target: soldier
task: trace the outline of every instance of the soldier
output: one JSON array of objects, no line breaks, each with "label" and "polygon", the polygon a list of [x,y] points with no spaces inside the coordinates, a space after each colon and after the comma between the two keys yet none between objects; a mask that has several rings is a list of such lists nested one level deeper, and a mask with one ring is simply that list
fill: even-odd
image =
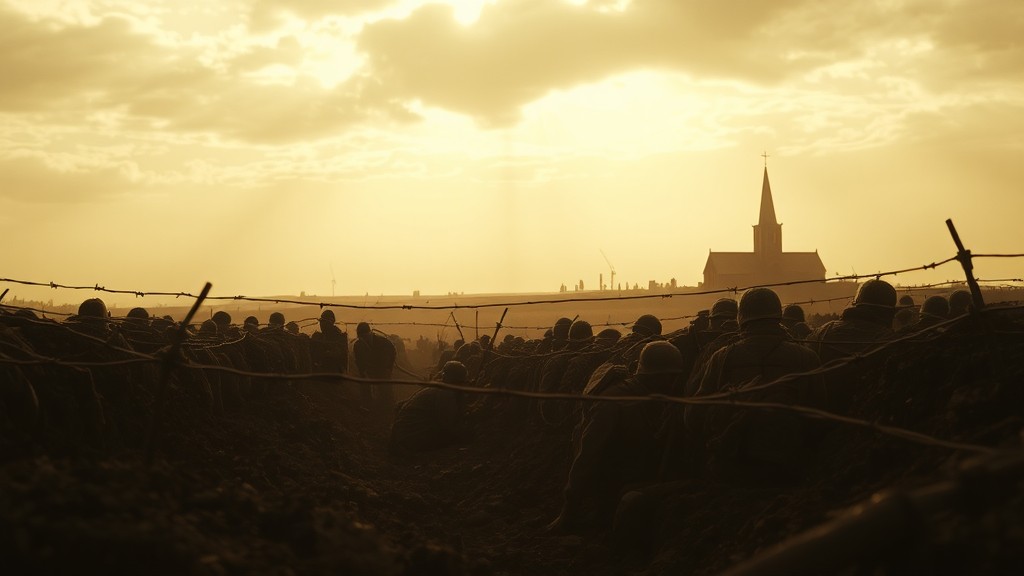
[{"label": "soldier", "polygon": [[593,329],[589,322],[582,320],[576,320],[570,327],[568,335],[568,341],[565,348],[566,351],[579,351],[587,345],[593,340]]},{"label": "soldier", "polygon": [[255,334],[259,332],[259,323],[258,319],[254,316],[249,316],[244,320],[243,327],[244,331],[251,334]]},{"label": "soldier", "polygon": [[812,331],[806,323],[804,311],[801,306],[794,304],[786,306],[783,311],[782,323],[795,339],[800,340],[806,339]]},{"label": "soldier", "polygon": [[506,334],[503,339],[501,344],[499,344],[497,349],[500,353],[508,355],[513,349],[515,345],[515,336],[512,334]]},{"label": "soldier", "polygon": [[632,327],[632,333],[648,338],[652,337],[661,336],[663,327],[659,319],[651,314],[643,314],[634,323]]},{"label": "soldier", "polygon": [[268,322],[268,326],[262,331],[280,331],[284,329],[285,323],[285,318],[282,312],[275,312],[270,315]]},{"label": "soldier", "polygon": [[891,336],[897,300],[896,291],[887,281],[873,278],[860,286],[851,306],[847,307],[843,312],[840,319],[826,323],[813,332],[809,338],[811,349],[816,352],[823,363],[855,354],[865,349],[873,343]]},{"label": "soldier", "polygon": [[121,333],[133,350],[145,353],[155,353],[166,344],[161,332],[151,327],[150,322],[150,315],[146,309],[136,306],[129,311],[120,327]]},{"label": "soldier", "polygon": [[83,301],[80,305],[77,316],[68,317],[68,323],[74,325],[76,330],[89,335],[104,338],[108,337],[111,332],[109,321],[109,314],[105,303],[100,298],[91,298]]},{"label": "soldier", "polygon": [[[212,320],[217,324],[219,333],[227,335],[231,330],[231,318],[230,314],[224,311],[218,311],[212,315]],[[237,335],[232,335],[233,337],[237,337]]]},{"label": "soldier", "polygon": [[[796,415],[770,411],[687,405],[684,418],[686,431],[704,442],[719,471],[727,474],[742,471],[754,473],[753,478],[789,478],[799,470],[810,442],[806,420]],[[757,383],[771,381],[788,374],[813,370],[820,364],[816,355],[805,347],[795,343],[780,322],[782,315],[781,303],[776,293],[769,288],[755,288],[745,291],[739,302],[737,320],[740,330],[739,339],[714,353],[703,371],[698,397],[730,389],[743,389]],[[818,377],[809,377],[780,384],[741,396],[739,400],[818,406],[825,402]]]},{"label": "soldier", "polygon": [[478,340],[483,350],[488,350],[491,346],[491,336],[484,334],[479,337]]},{"label": "soldier", "polygon": [[127,312],[126,318],[133,319],[132,323],[137,325],[148,324],[150,316],[147,310],[141,307],[134,307]]},{"label": "soldier", "polygon": [[710,327],[710,310],[706,309],[704,310],[700,310],[688,326],[688,332],[693,333],[706,330]]},{"label": "soldier", "polygon": [[[448,446],[466,437],[464,417],[464,404],[461,392],[440,388],[425,387],[397,406],[391,430],[390,449],[393,454],[403,451],[416,452],[434,450]],[[441,371],[441,382],[460,385],[467,383],[468,375],[466,367],[458,361],[448,361]]]},{"label": "soldier", "polygon": [[702,330],[696,327],[703,325],[702,320],[693,325],[689,331],[673,340],[683,355],[684,363],[684,370],[688,377],[683,386],[683,395],[690,396],[695,395],[700,384],[700,372],[706,362],[715,351],[732,341],[736,331],[737,301],[731,298],[720,298],[713,305],[707,318],[707,327]]},{"label": "soldier", "polygon": [[899,298],[893,322],[893,330],[898,332],[916,323],[919,319],[917,307],[911,295],[904,295]]},{"label": "soldier", "polygon": [[537,350],[537,354],[544,354],[552,352],[559,351],[564,348],[568,340],[569,330],[573,321],[566,317],[561,317],[555,323],[550,331],[550,335],[546,332],[543,340]]},{"label": "soldier", "polygon": [[[387,380],[391,379],[395,364],[397,353],[395,347],[387,337],[374,334],[369,324],[361,321],[357,326],[357,339],[353,350],[360,377]],[[362,407],[368,410],[376,398],[381,407],[393,405],[394,394],[389,384],[379,384],[374,387],[369,384],[363,384],[361,390]]]},{"label": "soldier", "polygon": [[949,318],[955,318],[969,313],[972,303],[972,297],[971,293],[965,290],[956,290],[949,297]]},{"label": "soldier", "polygon": [[[893,286],[883,280],[875,279],[866,282],[860,286],[852,304],[845,309],[839,319],[826,323],[813,332],[808,339],[807,346],[813,350],[825,364],[860,353],[878,342],[889,338],[893,335],[892,326],[896,311],[897,295]],[[826,377],[830,410],[847,413],[861,385],[860,380],[867,371],[867,365],[860,363],[831,370]]]},{"label": "soldier", "polygon": [[738,304],[736,300],[731,298],[719,298],[713,305],[710,311],[709,320],[709,330],[715,331],[719,333],[726,332],[735,325],[738,312]]},{"label": "soldier", "polygon": [[327,373],[346,373],[348,366],[348,342],[347,333],[343,332],[337,327],[335,313],[329,309],[325,309],[321,314],[319,320],[319,330],[311,336],[310,345],[310,353],[314,372]]},{"label": "soldier", "polygon": [[197,330],[197,335],[210,339],[218,337],[218,324],[211,319],[209,319],[202,322],[198,331]]},{"label": "soldier", "polygon": [[925,299],[920,309],[918,321],[912,325],[905,328],[901,333],[907,333],[916,332],[928,328],[937,324],[943,322],[949,318],[949,302],[942,296],[936,294]]},{"label": "soldier", "polygon": [[[437,366],[435,371],[439,375],[443,369],[443,367],[447,362],[455,359],[455,356],[465,343],[462,338],[455,340],[451,349],[441,349]],[[443,345],[443,341],[438,343]]]},{"label": "soldier", "polygon": [[595,345],[602,348],[610,348],[618,342],[622,335],[618,330],[611,328],[606,328],[597,334],[595,340]]},{"label": "soldier", "polygon": [[[653,481],[657,475],[662,449],[658,440],[658,432],[661,425],[663,406],[655,402],[634,401],[630,402],[596,402],[585,413],[581,424],[582,434],[577,445],[564,493],[563,506],[557,518],[549,525],[549,529],[575,531],[586,525],[607,525],[624,488],[638,482]],[[636,374],[608,387],[598,394],[602,396],[646,396],[656,393],[667,393],[682,372],[682,358],[677,348],[667,341],[655,341],[645,345],[641,353]]]}]

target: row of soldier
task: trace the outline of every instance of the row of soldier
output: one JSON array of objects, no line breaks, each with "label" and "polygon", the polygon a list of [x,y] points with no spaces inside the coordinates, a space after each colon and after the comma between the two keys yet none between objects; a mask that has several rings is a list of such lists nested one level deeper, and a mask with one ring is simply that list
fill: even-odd
[{"label": "row of soldier", "polygon": [[[817,421],[786,411],[738,409],[731,401],[806,407],[848,415],[863,398],[865,365],[844,361],[897,336],[907,335],[968,312],[971,294],[960,290],[949,297],[931,296],[917,309],[910,298],[898,300],[895,288],[881,279],[865,282],[840,318],[810,330],[799,307],[782,307],[778,294],[767,288],[748,289],[738,301],[723,298],[687,328],[661,337],[645,327],[651,338],[641,349],[634,368],[625,368],[629,353],[608,360],[592,374],[582,392],[629,398],[622,402],[600,402],[580,412],[561,510],[550,529],[577,531],[609,526],[617,508],[634,506],[641,486],[661,485],[689,477],[711,475],[723,480],[754,479],[761,485],[792,483],[812,459],[816,443],[827,428]],[[656,394],[696,399],[688,404],[661,404],[636,399]],[[642,316],[636,325],[653,321]],[[831,362],[828,371],[818,368]]]},{"label": "row of soldier", "polygon": [[[661,322],[653,315],[642,315],[625,335],[611,328],[595,333],[587,321],[562,318],[539,340],[506,335],[495,347],[487,336],[442,352],[433,372],[447,384],[636,398],[657,394],[704,397],[815,370],[822,364],[856,354],[878,342],[930,326],[943,319],[966,312],[971,295],[958,291],[949,298],[929,297],[920,308],[897,298],[895,288],[882,280],[865,282],[841,318],[810,331],[799,306],[782,307],[778,296],[769,289],[751,289],[737,301],[723,298],[682,330],[663,335]],[[511,406],[524,421],[573,430],[574,458],[569,465],[563,505],[551,528],[572,530],[608,524],[623,492],[635,485],[675,479],[700,469],[784,481],[796,475],[812,450],[817,429],[797,416],[693,404],[685,408],[638,400],[580,405],[540,400]],[[188,360],[260,373],[346,372],[351,351],[356,375],[383,380],[394,379],[399,348],[394,340],[359,322],[352,348],[329,308],[319,318],[319,330],[308,337],[276,311],[264,328],[252,316],[237,327],[223,310],[188,333],[186,353]],[[430,450],[471,438],[467,413],[474,408],[458,390],[425,388],[396,407],[390,444],[396,452]],[[89,298],[65,326],[108,343],[106,353],[93,346],[78,358],[105,359],[122,356],[116,350],[154,353],[166,348],[178,327],[168,318],[151,318],[143,308],[133,309],[123,321],[111,322],[102,300]],[[824,376],[810,375],[743,396],[745,400],[803,405],[847,413],[858,391],[857,370],[835,370]],[[231,409],[266,391],[273,381],[207,371],[187,371],[200,398],[214,411]],[[16,341],[23,350],[58,357],[51,330],[38,330],[47,321],[24,311],[2,315],[5,340]],[[102,377],[79,383],[74,395],[94,413],[102,410],[98,397],[117,403],[136,374],[106,370]],[[388,386],[362,385],[358,396],[361,408],[390,407],[394,399]],[[32,379],[7,367],[7,378],[31,392]],[[92,425],[103,423],[99,412]]]},{"label": "row of soldier", "polygon": [[[140,355],[165,355],[174,340],[181,339],[180,360],[186,363],[234,369],[234,373],[211,369],[176,370],[172,377],[172,389],[201,408],[195,412],[213,414],[235,411],[271,390],[282,389],[280,375],[316,373],[337,374],[349,372],[365,378],[390,379],[404,352],[390,336],[372,330],[367,322],[356,325],[357,339],[349,346],[348,335],[337,326],[332,310],[324,310],[319,320],[319,329],[310,335],[299,332],[296,322],[286,322],[282,312],[274,312],[264,327],[252,315],[236,326],[228,312],[220,311],[196,326],[182,327],[169,317],[152,316],[143,308],[132,308],[124,318],[112,318],[103,300],[92,297],[82,302],[77,313],[60,322],[38,316],[29,309],[9,307],[0,308],[0,358],[13,360],[0,366],[0,426],[8,430],[61,432],[62,437],[102,440],[113,432],[104,411],[126,409],[144,382],[157,382],[159,368],[157,363],[115,364],[139,359]],[[391,411],[393,400],[390,387],[359,386],[358,403],[363,410]],[[95,364],[87,369],[45,364],[48,359]]]}]

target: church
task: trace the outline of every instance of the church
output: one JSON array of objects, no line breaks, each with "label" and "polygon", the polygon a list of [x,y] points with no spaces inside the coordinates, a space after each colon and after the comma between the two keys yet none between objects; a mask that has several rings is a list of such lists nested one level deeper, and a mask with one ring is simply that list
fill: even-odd
[{"label": "church", "polygon": [[759,221],[753,228],[753,252],[710,252],[703,272],[704,280],[701,288],[708,289],[740,288],[758,285],[780,283],[802,280],[825,280],[826,270],[817,252],[784,252],[782,248],[782,225],[777,222],[768,175],[765,166],[761,195]]}]

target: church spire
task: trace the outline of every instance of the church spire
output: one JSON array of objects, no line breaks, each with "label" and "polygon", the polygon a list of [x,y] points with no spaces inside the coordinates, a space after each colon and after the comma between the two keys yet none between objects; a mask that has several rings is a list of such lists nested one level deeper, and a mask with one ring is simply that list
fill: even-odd
[{"label": "church spire", "polygon": [[764,169],[759,218],[758,224],[753,226],[754,238],[754,252],[762,257],[773,257],[782,253],[782,227],[777,220],[766,166]]},{"label": "church spire", "polygon": [[760,205],[759,226],[776,226],[778,223],[776,217],[769,180],[766,166],[764,171]]}]

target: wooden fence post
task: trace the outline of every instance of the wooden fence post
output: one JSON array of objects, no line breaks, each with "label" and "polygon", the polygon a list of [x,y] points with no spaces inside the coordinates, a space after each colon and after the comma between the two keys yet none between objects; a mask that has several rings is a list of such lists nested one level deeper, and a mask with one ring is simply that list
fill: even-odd
[{"label": "wooden fence post", "polygon": [[973,312],[980,312],[984,307],[984,303],[980,288],[973,274],[973,264],[970,250],[966,250],[951,219],[947,219],[946,224],[958,250],[957,259],[961,264],[967,277],[967,282],[972,296]]},{"label": "wooden fence post", "polygon": [[164,355],[158,384],[154,399],[151,417],[145,440],[145,464],[148,469],[151,465],[161,423],[163,408],[163,400],[171,373],[177,367],[181,345],[185,338],[188,326],[212,288],[212,284],[207,282],[191,308],[175,333],[173,334],[171,344]]}]

